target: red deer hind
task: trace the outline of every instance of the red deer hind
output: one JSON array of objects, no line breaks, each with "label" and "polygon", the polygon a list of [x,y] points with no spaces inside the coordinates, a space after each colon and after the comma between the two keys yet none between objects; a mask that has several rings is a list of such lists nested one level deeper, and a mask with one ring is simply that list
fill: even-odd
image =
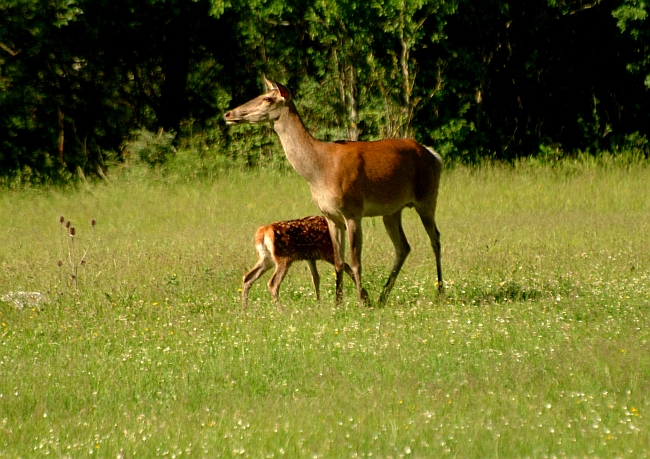
[{"label": "red deer hind", "polygon": [[410,251],[410,247],[403,230],[401,217],[403,208],[412,207],[416,210],[428,234],[436,259],[438,292],[443,292],[440,234],[435,224],[435,211],[442,166],[441,158],[434,152],[410,139],[390,139],[367,142],[353,142],[347,141],[325,142],[315,139],[306,129],[297,111],[290,92],[282,85],[265,79],[269,91],[226,113],[225,118],[228,125],[271,122],[280,139],[288,160],[295,170],[309,183],[313,200],[327,219],[334,250],[334,262],[336,273],[336,299],[341,300],[344,265],[345,243],[344,235],[347,230],[351,253],[350,263],[360,303],[365,300],[361,281],[362,217],[382,216],[385,228],[395,248],[396,256],[391,272],[379,299],[380,304],[385,302]]},{"label": "red deer hind", "polygon": [[[253,283],[275,264],[276,269],[268,283],[268,288],[275,302],[279,303],[279,288],[293,261],[306,260],[309,265],[317,299],[320,300],[319,288],[320,284],[320,278],[316,266],[316,261],[321,259],[334,265],[334,251],[326,219],[321,216],[312,216],[301,219],[277,222],[258,228],[255,235],[255,245],[258,255],[258,260],[256,264],[243,278],[242,291],[242,303],[245,308],[248,302],[248,293]],[[346,263],[344,268],[348,275],[353,276],[350,266]]]}]

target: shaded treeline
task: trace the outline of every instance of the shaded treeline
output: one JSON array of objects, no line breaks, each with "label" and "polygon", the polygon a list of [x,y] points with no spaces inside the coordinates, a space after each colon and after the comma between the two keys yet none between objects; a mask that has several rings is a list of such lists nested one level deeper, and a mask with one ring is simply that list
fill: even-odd
[{"label": "shaded treeline", "polygon": [[285,83],[294,93],[307,126],[320,138],[374,139],[381,137],[413,136],[448,157],[471,162],[487,157],[508,160],[530,155],[558,155],[579,151],[631,151],[647,155],[650,124],[648,6],[637,0],[581,1],[535,0],[508,2],[497,0],[376,0],[364,3],[341,0],[164,0],[0,0],[0,176],[22,175],[26,179],[66,178],[76,173],[103,173],[108,161],[121,161],[129,153],[121,147],[132,132],[141,128],[178,132],[176,142],[199,137],[200,144],[228,157],[245,155],[249,164],[277,149],[266,129],[227,131],[220,118],[226,108],[260,93],[262,74]]}]

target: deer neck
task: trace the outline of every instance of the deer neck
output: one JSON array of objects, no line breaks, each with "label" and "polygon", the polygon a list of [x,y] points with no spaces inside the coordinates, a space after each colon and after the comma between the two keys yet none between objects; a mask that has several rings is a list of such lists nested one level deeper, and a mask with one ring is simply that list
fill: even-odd
[{"label": "deer neck", "polygon": [[321,169],[324,162],[320,152],[323,151],[318,147],[323,143],[313,137],[306,129],[292,101],[290,101],[280,116],[273,124],[274,129],[278,135],[288,160],[295,170],[312,185],[317,184]]}]

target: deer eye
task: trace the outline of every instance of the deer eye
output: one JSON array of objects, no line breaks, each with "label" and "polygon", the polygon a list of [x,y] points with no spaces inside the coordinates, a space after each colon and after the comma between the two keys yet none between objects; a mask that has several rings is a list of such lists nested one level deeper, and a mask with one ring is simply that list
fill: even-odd
[{"label": "deer eye", "polygon": [[264,100],[264,102],[273,103],[274,101],[274,99],[270,97],[266,97],[262,100]]}]

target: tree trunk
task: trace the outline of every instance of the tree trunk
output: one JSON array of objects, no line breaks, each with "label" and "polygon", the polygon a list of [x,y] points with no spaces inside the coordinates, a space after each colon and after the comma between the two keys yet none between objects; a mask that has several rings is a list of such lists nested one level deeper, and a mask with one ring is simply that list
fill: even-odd
[{"label": "tree trunk", "polygon": [[347,140],[354,141],[358,141],[360,133],[358,127],[358,105],[356,97],[356,80],[354,72],[354,67],[352,64],[346,65],[340,62],[338,56],[336,49],[333,49],[333,58],[338,74],[339,92],[342,106],[345,110],[345,119],[341,122],[346,126]]},{"label": "tree trunk", "polygon": [[349,119],[347,131],[348,139],[352,141],[358,141],[360,133],[358,127],[358,105],[356,97],[356,79],[354,73],[354,66],[350,65],[348,69],[347,88],[347,104]]},{"label": "tree trunk", "polygon": [[64,131],[64,115],[59,106],[57,106],[57,112],[59,133],[58,142],[58,153],[59,161],[61,165],[65,166],[64,157],[64,138],[65,140]]}]

